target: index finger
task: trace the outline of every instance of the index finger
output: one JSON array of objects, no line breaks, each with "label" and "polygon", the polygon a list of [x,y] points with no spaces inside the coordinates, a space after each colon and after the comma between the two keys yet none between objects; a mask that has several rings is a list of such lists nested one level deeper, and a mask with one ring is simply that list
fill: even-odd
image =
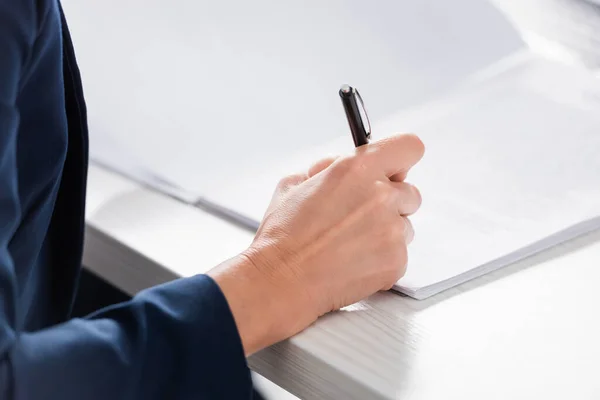
[{"label": "index finger", "polygon": [[365,151],[364,156],[369,159],[368,163],[381,169],[387,177],[395,181],[403,179],[408,171],[423,157],[424,151],[424,144],[415,134],[402,134],[385,138],[367,145]]}]

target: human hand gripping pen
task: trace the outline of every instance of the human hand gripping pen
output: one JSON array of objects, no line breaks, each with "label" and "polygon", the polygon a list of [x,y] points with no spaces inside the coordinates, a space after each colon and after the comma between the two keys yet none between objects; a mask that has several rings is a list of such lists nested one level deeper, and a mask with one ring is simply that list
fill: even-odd
[{"label": "human hand gripping pen", "polygon": [[371,136],[371,129],[370,124],[364,105],[362,98],[356,89],[346,84],[340,88],[339,93],[346,115],[354,142],[356,148],[363,145],[368,144]]}]

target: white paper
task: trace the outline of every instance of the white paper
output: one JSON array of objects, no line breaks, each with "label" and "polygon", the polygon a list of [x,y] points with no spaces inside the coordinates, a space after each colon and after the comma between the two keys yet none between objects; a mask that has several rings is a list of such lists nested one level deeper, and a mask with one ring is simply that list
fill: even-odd
[{"label": "white paper", "polygon": [[[456,276],[509,254],[553,234],[600,216],[600,102],[592,96],[600,94],[600,82],[590,75],[542,61],[532,61],[483,84],[452,100],[447,114],[423,123],[417,130],[428,145],[427,157],[413,172],[410,179],[420,186],[425,200],[422,210],[413,218],[417,236],[410,250],[410,269],[398,287],[409,293]],[[590,226],[580,232],[570,231],[571,235],[585,232]]]}]

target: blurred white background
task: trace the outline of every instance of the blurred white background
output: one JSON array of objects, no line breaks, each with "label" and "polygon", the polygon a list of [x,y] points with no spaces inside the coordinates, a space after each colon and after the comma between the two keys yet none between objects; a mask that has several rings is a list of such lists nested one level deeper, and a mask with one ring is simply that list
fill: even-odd
[{"label": "blurred white background", "polygon": [[372,121],[379,119],[409,105],[416,104],[455,84],[484,66],[518,49],[523,44],[503,15],[488,2],[480,0],[455,0],[447,3],[435,0],[324,1],[284,2],[272,0],[244,1],[240,0],[208,1],[105,0],[101,2],[65,0],[64,5],[71,27],[82,72],[88,105],[92,156],[118,163],[135,163],[153,170],[169,181],[198,193],[208,193],[232,180],[242,170],[260,170],[291,153],[345,133],[348,127],[336,92],[343,82],[360,88]]}]

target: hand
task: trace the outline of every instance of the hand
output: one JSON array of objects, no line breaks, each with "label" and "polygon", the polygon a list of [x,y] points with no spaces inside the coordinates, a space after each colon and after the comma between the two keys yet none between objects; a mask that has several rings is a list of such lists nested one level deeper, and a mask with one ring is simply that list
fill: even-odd
[{"label": "hand", "polygon": [[286,177],[280,182],[251,247],[238,257],[220,266],[209,273],[220,286],[230,305],[247,354],[295,334],[309,325],[321,315],[358,301],[380,290],[390,289],[396,281],[404,275],[407,262],[407,245],[413,238],[412,226],[406,217],[419,209],[421,201],[418,189],[403,181],[409,169],[422,158],[424,147],[415,135],[400,135],[360,147],[353,156],[321,161],[313,166],[307,173]]}]

